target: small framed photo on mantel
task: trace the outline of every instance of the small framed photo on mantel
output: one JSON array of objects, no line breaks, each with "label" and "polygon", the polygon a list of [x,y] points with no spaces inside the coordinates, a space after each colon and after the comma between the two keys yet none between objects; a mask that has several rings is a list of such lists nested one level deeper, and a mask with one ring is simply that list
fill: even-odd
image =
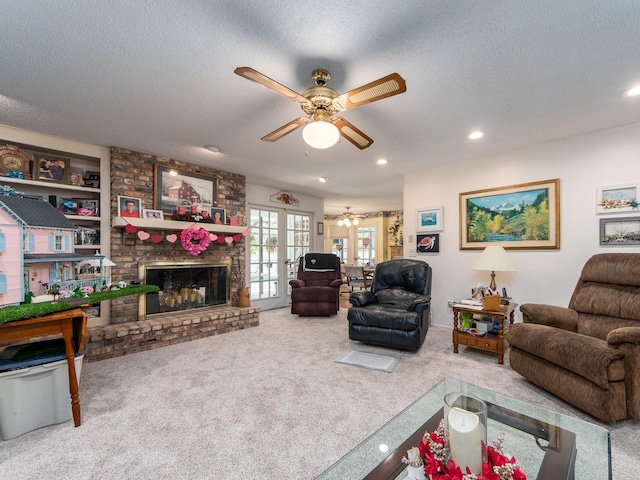
[{"label": "small framed photo on mantel", "polygon": [[164,213],[162,210],[150,209],[144,209],[143,207],[142,212],[142,218],[148,219],[163,220],[164,218]]}]

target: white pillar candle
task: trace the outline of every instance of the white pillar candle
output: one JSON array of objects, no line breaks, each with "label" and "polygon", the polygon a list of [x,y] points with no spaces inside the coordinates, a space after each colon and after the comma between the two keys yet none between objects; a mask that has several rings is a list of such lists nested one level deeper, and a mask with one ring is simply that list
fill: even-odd
[{"label": "white pillar candle", "polygon": [[448,424],[450,457],[461,469],[465,474],[467,465],[473,473],[478,474],[482,472],[482,430],[478,415],[456,407],[450,410],[447,420]]}]

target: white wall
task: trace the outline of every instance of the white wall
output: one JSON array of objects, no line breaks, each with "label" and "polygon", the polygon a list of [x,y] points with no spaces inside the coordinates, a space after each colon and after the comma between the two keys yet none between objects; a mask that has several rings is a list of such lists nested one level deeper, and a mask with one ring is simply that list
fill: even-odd
[{"label": "white wall", "polygon": [[[596,215],[596,191],[598,187],[640,182],[640,123],[626,126],[449,165],[432,168],[405,176],[404,195],[405,257],[414,255],[408,238],[411,234],[415,245],[416,210],[440,205],[444,206],[444,229],[440,234],[440,254],[414,254],[433,267],[432,304],[432,320],[434,324],[450,326],[452,322],[451,310],[447,306],[447,299],[461,299],[469,296],[471,287],[479,283],[489,284],[490,273],[475,271],[470,268],[482,250],[459,250],[459,193],[536,181],[560,178],[560,250],[508,250],[509,255],[515,264],[518,272],[496,272],[496,282],[499,288],[506,287],[510,296],[518,303],[544,303],[567,306],[583,264],[593,254],[607,252],[640,252],[639,246],[609,247],[599,246],[599,220],[603,215]],[[515,321],[522,319],[518,310]]]},{"label": "white wall", "polygon": [[301,194],[291,191],[291,193],[300,201],[298,206],[289,205],[277,202],[271,202],[270,196],[276,194],[281,190],[247,183],[246,187],[247,205],[258,206],[263,206],[269,208],[282,208],[290,212],[298,212],[311,214],[312,228],[312,251],[319,252],[323,252],[324,246],[323,236],[315,234],[317,231],[316,226],[317,222],[323,222],[324,208],[324,199]]}]

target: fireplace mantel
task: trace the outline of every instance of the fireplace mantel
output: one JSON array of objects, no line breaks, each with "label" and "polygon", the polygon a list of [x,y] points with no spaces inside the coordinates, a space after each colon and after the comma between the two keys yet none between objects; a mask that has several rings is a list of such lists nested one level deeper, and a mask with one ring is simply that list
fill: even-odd
[{"label": "fireplace mantel", "polygon": [[184,230],[195,223],[210,232],[216,233],[231,234],[241,233],[248,229],[248,226],[236,226],[215,224],[202,222],[192,222],[169,220],[165,220],[138,218],[134,218],[112,217],[112,227],[122,228],[129,224],[139,228],[161,230]]}]

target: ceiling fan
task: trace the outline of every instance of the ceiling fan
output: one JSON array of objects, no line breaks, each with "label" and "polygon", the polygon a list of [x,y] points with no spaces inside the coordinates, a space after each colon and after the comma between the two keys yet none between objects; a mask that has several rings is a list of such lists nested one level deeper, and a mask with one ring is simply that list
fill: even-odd
[{"label": "ceiling fan", "polygon": [[304,125],[303,138],[307,144],[315,148],[329,148],[339,140],[340,135],[360,149],[365,149],[373,143],[372,139],[336,113],[402,93],[406,91],[406,82],[398,73],[394,73],[342,94],[326,86],[331,77],[327,70],[317,69],[312,72],[312,78],[316,86],[308,88],[300,94],[279,83],[250,67],[238,67],[234,71],[237,75],[265,86],[299,104],[305,115],[289,122],[263,137],[262,141],[275,141]]}]

